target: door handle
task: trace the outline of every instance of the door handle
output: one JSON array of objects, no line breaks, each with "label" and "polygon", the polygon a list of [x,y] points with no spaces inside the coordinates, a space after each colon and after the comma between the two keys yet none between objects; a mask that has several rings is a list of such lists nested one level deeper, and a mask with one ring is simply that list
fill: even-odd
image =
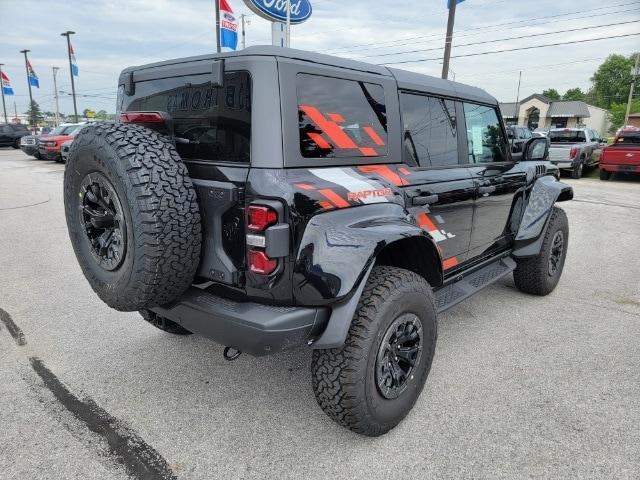
[{"label": "door handle", "polygon": [[439,198],[440,197],[436,194],[432,194],[434,195],[430,195],[418,196],[412,197],[411,201],[412,205],[416,206],[423,205],[429,205],[438,202]]},{"label": "door handle", "polygon": [[484,196],[488,196],[490,194],[495,192],[496,191],[496,187],[494,186],[483,186],[479,187],[479,193]]}]

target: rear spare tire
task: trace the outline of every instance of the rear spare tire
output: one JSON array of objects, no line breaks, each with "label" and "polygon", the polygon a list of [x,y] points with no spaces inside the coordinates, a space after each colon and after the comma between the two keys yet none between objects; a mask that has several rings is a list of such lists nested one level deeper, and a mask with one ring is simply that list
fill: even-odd
[{"label": "rear spare tire", "polygon": [[178,298],[192,284],[199,261],[201,244],[201,222],[195,189],[184,164],[170,141],[156,132],[138,125],[128,124],[97,124],[83,128],[75,138],[70,151],[64,178],[64,198],[67,226],[76,257],[91,287],[107,305],[121,311],[137,311],[168,303]]}]

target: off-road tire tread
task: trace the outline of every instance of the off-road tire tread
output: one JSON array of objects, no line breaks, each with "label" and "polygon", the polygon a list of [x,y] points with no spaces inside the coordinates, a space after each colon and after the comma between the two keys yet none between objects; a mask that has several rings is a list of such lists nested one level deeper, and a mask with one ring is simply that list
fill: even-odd
[{"label": "off-road tire tread", "polygon": [[[121,186],[137,205],[126,205],[127,198],[120,198],[123,208],[128,208],[136,234],[134,247],[135,256],[131,275],[136,281],[131,283],[130,290],[123,296],[99,287],[99,283],[84,263],[88,260],[76,255],[85,275],[95,292],[111,307],[123,311],[136,311],[171,302],[181,295],[193,282],[199,262],[201,246],[201,221],[196,192],[185,165],[169,139],[154,131],[139,125],[129,124],[96,124],[83,128],[77,135],[70,149],[65,175],[65,190],[69,190],[71,182],[67,180],[75,170],[78,160],[76,152],[85,147],[96,149],[109,148],[115,153],[114,157],[123,164],[128,179],[119,179]],[[68,224],[77,221],[68,208],[66,214]],[[65,191],[65,201],[70,194],[77,196],[77,192]],[[106,146],[99,139],[106,139]]]},{"label": "off-road tire tread", "polygon": [[517,259],[517,266],[513,273],[514,281],[517,288],[523,292],[535,295],[543,296],[551,293],[557,284],[550,284],[548,281],[548,266],[546,256],[542,256],[542,252],[548,252],[553,236],[558,229],[557,227],[563,227],[565,234],[564,256],[567,252],[569,237],[568,220],[565,211],[558,207],[554,207],[550,217],[541,249],[541,254],[532,257]]},{"label": "off-road tire tread", "polygon": [[[372,271],[360,299],[344,345],[340,348],[314,350],[311,369],[313,390],[319,405],[327,415],[340,425],[360,434],[371,436],[379,436],[397,425],[401,419],[391,424],[382,425],[371,419],[365,404],[366,400],[363,395],[365,376],[356,364],[361,361],[367,344],[366,339],[377,334],[377,329],[372,320],[391,292],[404,285],[413,285],[416,291],[424,294],[425,302],[435,303],[432,290],[424,278],[413,272],[399,268],[387,266],[376,266]],[[422,355],[429,355],[425,377],[432,362],[434,350],[428,351],[424,349]]]}]

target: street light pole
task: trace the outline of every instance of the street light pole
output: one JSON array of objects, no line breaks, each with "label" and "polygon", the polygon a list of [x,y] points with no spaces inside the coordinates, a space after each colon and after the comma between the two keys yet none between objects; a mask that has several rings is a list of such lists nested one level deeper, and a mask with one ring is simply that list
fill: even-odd
[{"label": "street light pole", "polygon": [[246,42],[245,23],[245,14],[241,14],[241,28],[242,26],[241,35],[242,33],[241,43],[242,49],[246,49]]},{"label": "street light pole", "polygon": [[56,127],[60,126],[59,125],[59,101],[56,76],[57,78],[57,72],[60,68],[58,67],[53,66],[52,69],[53,73],[54,91],[55,104],[56,110],[55,109],[56,116],[55,114]]},{"label": "street light pole", "polygon": [[443,62],[442,77],[444,79],[448,79],[450,57],[454,23],[457,0],[449,0],[450,5],[447,26],[447,30],[445,42],[445,46]]},{"label": "street light pole", "polygon": [[220,2],[219,0],[215,0],[215,7],[216,29],[216,43],[217,53],[221,53],[221,49],[220,28]]},{"label": "street light pole", "polygon": [[28,59],[27,54],[31,50],[26,49],[19,52],[24,54],[25,62],[25,66],[27,77],[28,88],[30,101],[29,106],[29,125],[32,126],[33,108],[33,102],[31,85],[29,76]]},{"label": "street light pole", "polygon": [[76,33],[72,31],[68,31],[60,34],[61,36],[65,36],[67,40],[68,57],[69,61],[69,67],[71,79],[71,84],[73,100],[75,122],[78,123],[78,116],[76,98],[74,79],[72,62],[71,55],[71,49],[70,36]]},{"label": "street light pole", "polygon": [[3,64],[0,63],[0,89],[2,96],[2,100],[3,110],[5,122],[6,123],[8,124],[8,119],[6,111],[5,99],[4,94],[4,82],[2,79],[2,68],[1,68]]},{"label": "street light pole", "polygon": [[287,8],[286,23],[286,47],[290,48],[290,44],[291,22],[291,0],[287,0],[287,5],[286,10]]},{"label": "street light pole", "polygon": [[636,57],[634,69],[632,73],[632,82],[631,82],[629,95],[627,105],[623,127],[628,124],[628,120],[630,113],[631,102],[632,102],[635,83],[638,76],[638,71],[640,56],[640,54],[636,54]]}]

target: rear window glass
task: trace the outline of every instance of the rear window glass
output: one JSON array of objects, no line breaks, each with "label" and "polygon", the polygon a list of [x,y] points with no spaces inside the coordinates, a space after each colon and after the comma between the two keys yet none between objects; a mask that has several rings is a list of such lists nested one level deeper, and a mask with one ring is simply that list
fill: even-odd
[{"label": "rear window glass", "polygon": [[549,134],[550,141],[556,143],[575,143],[586,142],[586,136],[584,131],[577,131],[568,130],[564,131],[551,131]]},{"label": "rear window glass", "polygon": [[297,89],[300,147],[302,156],[306,158],[315,157],[328,158],[351,157],[373,157],[387,155],[387,122],[383,87],[377,84],[306,74],[297,74]]},{"label": "rear window glass", "polygon": [[[246,163],[250,162],[251,116],[251,78],[249,72],[240,71],[236,72],[225,72],[223,87],[212,87],[208,76],[197,76],[157,80],[136,84],[136,94],[141,94],[125,109],[131,111],[165,111],[172,117],[177,151],[183,159],[223,162]],[[204,80],[198,83],[199,77]]]},{"label": "rear window glass", "polygon": [[625,134],[618,136],[615,142],[615,145],[629,145],[640,146],[640,132],[637,133]]}]

